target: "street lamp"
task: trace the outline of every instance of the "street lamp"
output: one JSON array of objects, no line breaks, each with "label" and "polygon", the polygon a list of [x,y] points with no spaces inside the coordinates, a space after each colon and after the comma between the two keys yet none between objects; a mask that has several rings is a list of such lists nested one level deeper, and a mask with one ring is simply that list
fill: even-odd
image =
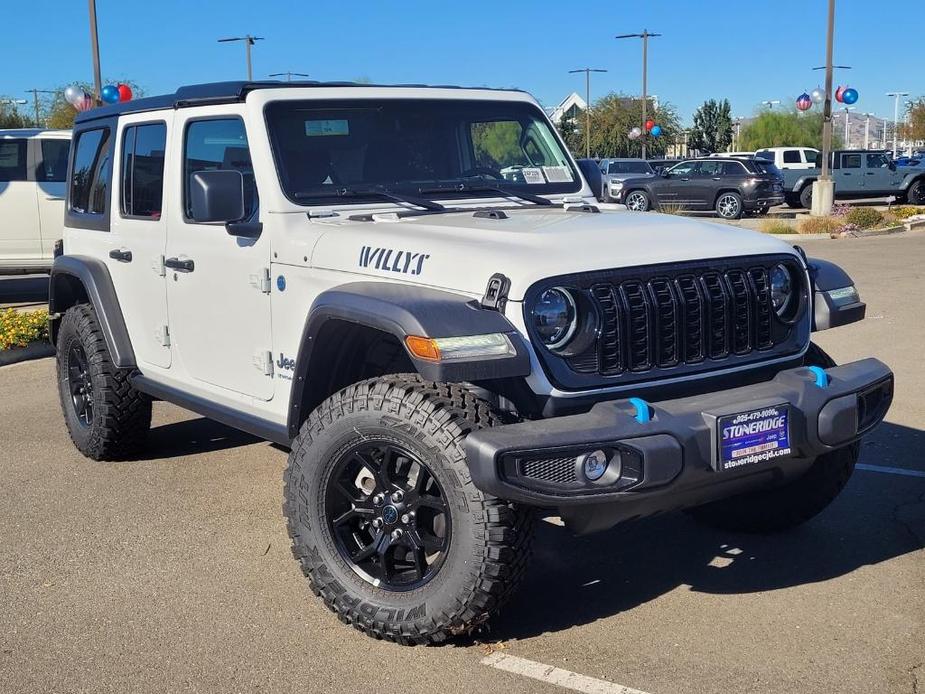
[{"label": "street lamp", "polygon": [[101,103],[101,91],[102,87],[99,45],[97,25],[96,4],[96,0],[88,0],[89,4],[89,16],[91,47],[94,79],[94,102],[98,107]]},{"label": "street lamp", "polygon": [[898,123],[899,119],[898,112],[899,99],[909,95],[909,93],[896,91],[885,94],[895,98],[894,105],[894,118],[893,141],[893,159],[896,159],[898,152],[897,145]]},{"label": "street lamp", "polygon": [[864,114],[866,119],[865,126],[864,149],[869,150],[870,123],[870,119],[874,114],[869,112]]},{"label": "street lamp", "polygon": [[812,183],[812,204],[811,215],[816,216],[826,216],[831,212],[834,199],[834,183],[831,177],[829,162],[832,142],[832,101],[833,63],[833,51],[835,20],[835,0],[828,0],[826,50],[825,75],[825,93],[823,113],[823,137],[821,158],[822,158],[821,174],[818,180]]},{"label": "street lamp", "polygon": [[219,39],[218,42],[234,42],[241,41],[245,43],[246,49],[246,54],[247,76],[248,81],[253,81],[251,55],[251,46],[253,46],[256,41],[265,39],[262,37],[258,37],[248,34],[242,37],[234,37]]},{"label": "street lamp", "polygon": [[769,110],[773,110],[774,105],[781,104],[780,100],[766,100],[761,102],[762,105],[764,105],[768,106]]},{"label": "street lamp", "polygon": [[601,73],[607,72],[607,69],[596,69],[588,67],[569,71],[569,74],[572,74],[584,72],[586,76],[586,106],[585,110],[586,118],[585,138],[586,148],[586,158],[590,158],[590,111],[591,107],[590,88],[590,73],[594,72]]},{"label": "street lamp", "polygon": [[643,136],[641,146],[642,159],[646,158],[646,138],[648,135],[645,125],[647,118],[647,53],[648,39],[654,37],[658,37],[662,34],[650,33],[645,28],[642,33],[619,35],[614,38],[618,39],[637,38],[642,38],[642,130]]},{"label": "street lamp", "polygon": [[843,110],[844,110],[845,114],[845,148],[850,150],[850,143],[849,120],[850,122],[849,113],[851,111],[856,109],[852,106],[845,106]]},{"label": "street lamp", "polygon": [[274,73],[267,75],[270,77],[277,77],[286,76],[286,81],[291,82],[293,76],[306,78],[310,76],[306,73],[303,73],[287,71],[286,72]]}]

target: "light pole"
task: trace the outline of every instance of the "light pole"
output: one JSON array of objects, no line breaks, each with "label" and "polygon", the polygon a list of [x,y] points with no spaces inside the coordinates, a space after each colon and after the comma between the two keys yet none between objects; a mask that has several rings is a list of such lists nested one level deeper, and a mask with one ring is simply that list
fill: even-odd
[{"label": "light pole", "polygon": [[893,159],[896,159],[898,153],[897,144],[899,114],[898,107],[900,98],[909,95],[909,93],[896,91],[885,94],[888,96],[894,97],[894,118],[893,141]]},{"label": "light pole", "polygon": [[273,73],[267,76],[272,77],[277,77],[286,76],[286,81],[291,82],[293,76],[306,78],[310,76],[306,73],[301,73],[297,72],[285,71],[287,72]]},{"label": "light pole", "polygon": [[835,0],[828,0],[826,52],[825,77],[825,94],[823,114],[823,124],[822,161],[820,178],[812,184],[812,205],[811,214],[815,216],[827,216],[831,211],[834,198],[834,184],[831,178],[829,160],[832,142],[832,93],[833,71],[833,48],[835,21]]},{"label": "light pole", "polygon": [[845,114],[845,148],[850,150],[850,143],[849,120],[850,122],[849,113],[850,111],[855,110],[855,107],[844,106],[844,110]]},{"label": "light pole", "polygon": [[218,42],[235,42],[240,41],[244,42],[246,49],[246,54],[247,76],[248,81],[253,81],[251,54],[251,46],[253,46],[256,41],[265,39],[262,37],[258,37],[248,34],[242,37],[234,37],[219,39]]},{"label": "light pole", "polygon": [[32,93],[34,101],[35,123],[37,128],[41,127],[40,123],[39,100],[38,94],[56,94],[57,92],[53,90],[30,89],[25,91]]},{"label": "light pole", "polygon": [[647,53],[648,39],[661,36],[661,34],[655,33],[651,33],[644,29],[643,33],[619,35],[614,38],[618,39],[637,38],[642,38],[642,138],[641,151],[642,155],[642,159],[646,159],[646,138],[649,134],[645,128],[645,123],[647,119]]},{"label": "light pole", "polygon": [[741,117],[735,117],[733,121],[734,130],[733,135],[732,151],[735,152],[739,149],[738,145],[741,125]]},{"label": "light pole", "polygon": [[93,65],[94,83],[94,102],[97,106],[101,105],[101,91],[102,87],[99,46],[97,26],[96,4],[96,0],[88,0],[89,4],[89,15],[91,48]]},{"label": "light pole", "polygon": [[586,147],[586,158],[590,158],[590,112],[591,108],[590,87],[590,75],[592,72],[601,73],[607,72],[607,69],[598,69],[588,67],[569,71],[569,74],[581,73],[582,71],[586,76],[586,107],[585,111],[586,117],[585,139]]},{"label": "light pole", "polygon": [[871,117],[873,114],[868,112],[864,114],[866,119],[865,126],[864,149],[869,150],[870,121]]},{"label": "light pole", "polygon": [[761,102],[763,106],[764,105],[768,106],[769,110],[773,110],[774,105],[781,104],[780,100],[766,100]]}]

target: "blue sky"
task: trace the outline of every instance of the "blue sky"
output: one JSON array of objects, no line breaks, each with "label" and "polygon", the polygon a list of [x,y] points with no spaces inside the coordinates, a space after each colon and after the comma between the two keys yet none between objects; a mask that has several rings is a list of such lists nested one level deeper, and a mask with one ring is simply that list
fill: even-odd
[{"label": "blue sky", "polygon": [[[665,35],[650,42],[650,92],[673,103],[686,123],[703,99],[729,97],[735,116],[750,116],[764,99],[789,101],[823,81],[811,68],[824,62],[825,0],[645,0],[641,2],[569,2],[545,0],[471,0],[465,3],[411,0],[370,0],[364,3],[292,0],[97,0],[104,79],[133,78],[150,94],[173,91],[177,85],[245,77],[243,45],[215,43],[217,38],[248,33],[266,37],[254,47],[255,78],[287,70],[308,73],[321,81],[364,78],[383,83],[413,82],[523,88],[548,107],[574,90],[584,93],[584,78],[567,70],[587,66],[609,69],[607,74],[593,76],[592,97],[611,91],[640,92],[641,47],[638,41],[615,41],[613,35],[650,29]],[[835,62],[854,66],[846,80],[860,92],[857,110],[892,117],[892,101],[883,93],[897,89],[925,95],[925,42],[919,37],[925,22],[925,2],[906,2],[900,10],[865,0],[838,0]],[[0,45],[0,96],[22,98],[28,88],[51,88],[91,77],[86,0],[45,0],[38,19],[32,3],[4,3],[4,38]]]}]

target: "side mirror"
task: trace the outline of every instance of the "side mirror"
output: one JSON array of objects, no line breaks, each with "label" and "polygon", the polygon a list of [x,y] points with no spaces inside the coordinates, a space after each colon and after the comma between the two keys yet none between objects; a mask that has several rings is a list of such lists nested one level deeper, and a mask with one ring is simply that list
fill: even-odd
[{"label": "side mirror", "polygon": [[235,222],[241,220],[245,214],[244,183],[242,172],[235,170],[207,170],[194,172],[191,176],[189,190],[190,215],[193,221],[201,223],[220,222]]},{"label": "side mirror", "polygon": [[895,172],[897,169],[896,163],[893,161],[888,162],[888,167],[890,170]]},{"label": "side mirror", "polygon": [[667,169],[661,169],[660,171],[660,175],[665,178],[667,178],[671,175],[669,170]]}]

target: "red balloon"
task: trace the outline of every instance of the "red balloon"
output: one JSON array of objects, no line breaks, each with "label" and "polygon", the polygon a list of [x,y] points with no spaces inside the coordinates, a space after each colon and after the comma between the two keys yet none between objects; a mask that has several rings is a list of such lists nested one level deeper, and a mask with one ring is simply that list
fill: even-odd
[{"label": "red balloon", "polygon": [[133,95],[131,88],[128,85],[119,83],[117,87],[119,96],[119,101],[122,102],[128,101],[132,99]]},{"label": "red balloon", "polygon": [[646,131],[651,131],[652,129],[655,125],[655,121],[650,119],[645,122],[645,127]]},{"label": "red balloon", "polygon": [[843,103],[843,95],[845,90],[845,86],[838,86],[835,92],[835,98],[839,103]]}]

